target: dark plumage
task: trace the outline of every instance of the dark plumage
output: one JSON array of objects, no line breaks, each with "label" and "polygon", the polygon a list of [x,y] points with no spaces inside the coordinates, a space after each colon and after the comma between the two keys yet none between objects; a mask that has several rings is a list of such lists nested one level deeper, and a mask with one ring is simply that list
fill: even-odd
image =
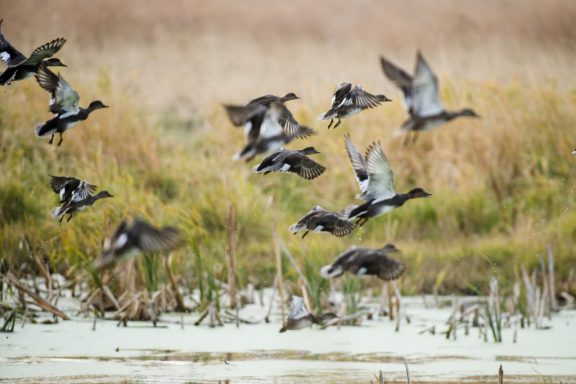
[{"label": "dark plumage", "polygon": [[[416,66],[413,77],[383,57],[381,57],[381,62],[382,68],[386,76],[403,92],[405,104],[409,117],[402,125],[397,133],[405,133],[426,131],[462,116],[475,117],[480,117],[471,109],[467,108],[457,111],[446,111],[441,103],[438,91],[438,80],[436,75],[432,71],[421,53],[418,51]],[[413,139],[415,140],[416,134]]]},{"label": "dark plumage", "polygon": [[235,159],[245,159],[247,162],[259,154],[271,152],[279,149],[284,145],[296,138],[306,137],[314,133],[312,129],[299,125],[293,127],[289,129],[282,127],[280,120],[284,107],[282,103],[278,101],[272,101],[267,105],[255,103],[243,106],[224,105],[231,122],[235,125],[244,127],[247,144],[239,153],[235,155]]},{"label": "dark plumage", "polygon": [[144,220],[137,218],[131,223],[125,220],[119,225],[112,237],[106,239],[101,256],[94,263],[94,269],[99,270],[105,268],[123,257],[142,252],[167,252],[173,250],[181,243],[181,239],[179,230],[170,226],[166,226],[161,228],[157,228],[149,224]]},{"label": "dark plumage", "polygon": [[356,206],[348,207],[341,212],[333,212],[326,210],[320,206],[316,206],[304,216],[296,223],[292,225],[289,229],[293,234],[303,231],[302,239],[311,231],[316,232],[327,232],[339,237],[345,236],[352,232],[356,225],[348,217],[348,212]]},{"label": "dark plumage", "polygon": [[[62,38],[58,38],[47,43],[35,49],[29,57],[25,56],[17,50],[11,45],[0,31],[0,57],[8,67],[0,76],[0,85],[8,85],[13,81],[21,80],[32,76],[38,71],[40,62],[48,66],[67,66],[56,58],[50,58],[65,44],[66,40]],[[0,20],[0,28],[3,21],[4,20]]]},{"label": "dark plumage", "polygon": [[48,69],[44,63],[40,63],[38,72],[36,78],[41,87],[51,93],[51,98],[49,107],[49,111],[57,116],[36,127],[36,135],[41,136],[51,134],[50,144],[52,144],[55,133],[60,133],[60,140],[57,145],[61,145],[63,138],[62,136],[65,131],[75,125],[79,122],[85,120],[89,117],[90,113],[98,109],[107,108],[100,100],[92,101],[87,108],[83,108],[79,107],[79,95],[65,80],[60,74],[57,76]]},{"label": "dark plumage", "polygon": [[361,190],[360,198],[367,202],[351,210],[348,217],[357,220],[359,225],[363,225],[368,219],[391,211],[401,206],[407,201],[411,199],[432,196],[421,188],[416,188],[405,194],[397,194],[394,187],[393,174],[386,157],[379,143],[374,142],[367,148],[365,158],[361,155],[353,144],[348,134],[345,138],[345,146]]},{"label": "dark plumage", "polygon": [[322,267],[321,274],[324,278],[336,278],[347,272],[360,276],[365,275],[372,275],[387,281],[396,279],[401,276],[405,269],[404,264],[388,256],[399,251],[393,244],[388,244],[379,249],[362,248],[352,247],[337,257],[333,264]]},{"label": "dark plumage", "polygon": [[72,200],[79,201],[93,194],[98,186],[90,184],[85,180],[80,180],[74,177],[58,176],[51,176],[50,184],[53,191],[59,195],[60,199],[59,203],[65,203]]},{"label": "dark plumage", "polygon": [[64,203],[60,206],[52,209],[52,218],[57,219],[61,222],[66,214],[68,215],[67,222],[71,220],[74,215],[78,212],[92,205],[100,199],[105,198],[114,197],[107,191],[101,191],[95,195],[89,195],[82,199],[77,200],[73,198]]},{"label": "dark plumage", "polygon": [[318,316],[308,312],[305,306],[304,300],[300,297],[294,295],[292,298],[290,312],[286,321],[278,332],[283,333],[289,330],[299,330],[316,324],[323,325],[337,317],[333,312],[325,313]]},{"label": "dark plumage", "polygon": [[331,120],[327,128],[331,127],[334,119],[338,120],[334,127],[335,128],[341,123],[341,119],[355,115],[363,110],[377,107],[381,102],[392,101],[384,95],[373,95],[365,91],[358,85],[352,86],[352,83],[341,83],[333,95],[331,108],[325,113],[321,114],[318,118],[321,120]]},{"label": "dark plumage", "polygon": [[254,167],[253,172],[258,173],[267,174],[271,172],[289,172],[297,174],[302,177],[309,180],[313,179],[321,175],[327,169],[308,157],[307,155],[318,154],[319,152],[313,147],[308,147],[301,150],[281,150],[267,157],[259,164]]}]

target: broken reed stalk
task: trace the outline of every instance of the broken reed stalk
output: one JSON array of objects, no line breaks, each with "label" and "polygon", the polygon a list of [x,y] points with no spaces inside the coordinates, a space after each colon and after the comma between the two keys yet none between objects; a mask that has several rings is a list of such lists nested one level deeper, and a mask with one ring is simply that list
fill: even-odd
[{"label": "broken reed stalk", "polygon": [[165,259],[165,267],[166,273],[170,282],[171,290],[173,291],[176,302],[176,306],[175,310],[178,312],[187,312],[188,310],[185,305],[183,297],[178,288],[178,286],[174,277],[171,270],[170,263],[172,255],[170,253]]},{"label": "broken reed stalk", "polygon": [[277,289],[278,285],[278,282],[279,278],[277,273],[276,275],[273,284],[272,289],[272,293],[270,299],[270,301],[267,313],[265,317],[265,322],[268,323],[270,322],[269,318],[271,313],[276,294]]},{"label": "broken reed stalk", "polygon": [[10,272],[9,272],[4,275],[4,281],[8,284],[10,284],[17,288],[19,292],[24,293],[31,297],[36,303],[40,307],[44,310],[51,313],[56,316],[60,317],[64,320],[70,320],[70,318],[63,312],[38,295],[29,288],[24,285]]},{"label": "broken reed stalk", "polygon": [[234,240],[235,224],[235,208],[232,202],[229,206],[228,213],[226,219],[227,243],[227,252],[228,272],[227,277],[229,290],[230,302],[230,308],[234,309],[239,305],[238,301],[236,283],[236,269]]},{"label": "broken reed stalk", "polygon": [[408,364],[406,358],[404,358],[405,369],[406,371],[407,384],[411,384],[411,382],[409,370]]},{"label": "broken reed stalk", "polygon": [[280,249],[279,239],[277,233],[273,232],[273,238],[275,239],[274,246],[278,283],[278,288],[280,300],[280,305],[282,321],[283,323],[286,321],[285,304],[286,303],[282,269],[282,259]]},{"label": "broken reed stalk", "polygon": [[503,384],[504,380],[503,382],[504,373],[503,375],[503,369],[502,365],[500,365],[498,375],[498,382],[499,384]]},{"label": "broken reed stalk", "polygon": [[282,240],[278,236],[278,241],[281,249],[288,259],[295,270],[299,278],[300,283],[300,287],[302,291],[302,295],[305,303],[306,308],[309,312],[313,312],[311,306],[308,293],[309,287],[309,283],[295,259]]},{"label": "broken reed stalk", "polygon": [[394,321],[394,298],[393,291],[391,288],[391,282],[386,282],[387,289],[388,297],[388,314],[390,321]]},{"label": "broken reed stalk", "polygon": [[547,247],[548,261],[549,290],[550,298],[550,307],[552,311],[557,311],[557,306],[555,294],[555,278],[554,257],[552,247],[549,243]]}]

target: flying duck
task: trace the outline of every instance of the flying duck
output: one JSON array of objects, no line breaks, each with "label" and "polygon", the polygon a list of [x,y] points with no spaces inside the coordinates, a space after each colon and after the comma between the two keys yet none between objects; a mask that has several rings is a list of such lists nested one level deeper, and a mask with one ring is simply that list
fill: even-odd
[{"label": "flying duck", "polygon": [[79,107],[79,95],[66,81],[59,73],[57,76],[48,69],[45,63],[40,63],[36,78],[40,86],[52,94],[49,107],[49,111],[57,116],[36,127],[36,134],[39,136],[51,135],[49,143],[52,144],[56,132],[60,135],[60,139],[57,145],[61,145],[63,138],[62,136],[65,131],[75,125],[79,122],[87,119],[91,112],[103,108],[108,108],[100,100],[92,101],[87,108],[83,108]]},{"label": "flying duck", "polygon": [[238,106],[226,105],[224,106],[232,123],[235,125],[244,126],[246,139],[247,143],[243,149],[234,156],[236,160],[243,159],[249,161],[259,154],[275,151],[296,138],[306,137],[314,133],[312,129],[299,125],[294,129],[290,131],[280,125],[280,118],[283,112],[284,107],[282,103],[278,101],[272,101],[268,107],[262,104],[252,104],[245,106]]},{"label": "flying duck", "polygon": [[388,244],[379,249],[361,248],[353,246],[337,257],[337,258],[331,265],[327,265],[321,268],[321,275],[326,279],[339,277],[347,272],[360,276],[367,275],[372,275],[386,281],[394,280],[401,276],[405,269],[405,264],[390,257],[391,254],[400,252],[393,244]]},{"label": "flying duck", "polygon": [[51,212],[52,218],[56,220],[62,221],[65,215],[68,215],[66,222],[71,220],[74,215],[78,212],[85,209],[93,204],[100,199],[114,197],[107,191],[101,191],[94,195],[89,194],[84,198],[80,199],[78,196],[77,198],[73,192],[70,200],[64,202],[61,206],[53,208]]},{"label": "flying duck", "polygon": [[351,86],[353,85],[350,83],[341,83],[333,95],[331,108],[327,112],[320,115],[317,119],[324,120],[331,119],[328,128],[331,127],[334,119],[338,120],[334,127],[335,128],[340,125],[341,119],[355,115],[365,109],[377,107],[381,102],[392,101],[384,95],[373,95],[365,91],[358,85]]},{"label": "flying duck", "polygon": [[[12,46],[6,39],[0,29],[0,59],[8,66],[6,70],[0,74],[0,85],[8,85],[13,81],[23,80],[34,75],[38,70],[40,62],[44,62],[48,66],[58,66],[67,67],[57,58],[51,58],[67,41],[63,38],[58,38],[40,46],[31,53],[30,57],[26,57]],[[0,20],[0,28],[3,21],[4,20]]]},{"label": "flying duck", "polygon": [[94,269],[99,270],[104,269],[123,257],[127,257],[142,252],[167,252],[176,248],[181,242],[181,238],[179,230],[170,226],[159,228],[154,227],[142,219],[136,218],[130,223],[126,220],[122,221],[114,233],[112,237],[106,239],[104,243],[103,250],[100,257],[94,263]]},{"label": "flying duck", "polygon": [[291,307],[288,318],[279,331],[279,333],[283,333],[289,330],[299,330],[317,324],[321,325],[337,317],[333,312],[325,313],[317,316],[311,313],[309,313],[305,306],[304,300],[300,297],[296,296],[292,296]]},{"label": "flying duck", "polygon": [[289,172],[297,174],[303,178],[310,180],[319,176],[327,169],[308,157],[307,155],[311,155],[321,153],[313,147],[308,147],[301,150],[287,150],[283,149],[267,157],[259,164],[253,167],[253,172],[258,173],[267,174],[271,172]]},{"label": "flying duck", "polygon": [[345,236],[352,232],[356,225],[348,217],[348,212],[356,206],[351,206],[340,212],[331,212],[317,205],[304,216],[296,223],[289,227],[289,229],[294,235],[300,231],[304,231],[302,238],[306,237],[309,231],[316,232],[327,232],[339,237]]},{"label": "flying duck", "polygon": [[417,139],[416,133],[434,128],[461,116],[475,117],[479,117],[474,110],[467,108],[456,111],[448,111],[444,109],[439,96],[438,87],[438,79],[420,52],[418,52],[416,66],[413,77],[383,57],[381,57],[381,65],[385,75],[404,93],[404,103],[409,115],[408,119],[404,121],[398,131],[399,134],[413,132],[415,133],[413,140]]},{"label": "flying duck", "polygon": [[421,188],[416,188],[404,194],[398,194],[395,192],[393,174],[386,157],[378,142],[374,142],[367,148],[365,158],[361,155],[353,144],[348,134],[345,139],[345,146],[353,169],[360,188],[361,193],[358,197],[366,201],[365,203],[351,210],[348,217],[352,219],[356,219],[358,225],[363,225],[368,219],[391,211],[401,206],[407,201],[414,198],[421,198],[430,196],[432,195]]},{"label": "flying duck", "polygon": [[59,195],[61,204],[71,200],[78,201],[82,200],[91,195],[96,191],[97,186],[90,184],[85,180],[80,180],[74,177],[58,176],[53,176],[52,174],[50,183],[52,190]]}]

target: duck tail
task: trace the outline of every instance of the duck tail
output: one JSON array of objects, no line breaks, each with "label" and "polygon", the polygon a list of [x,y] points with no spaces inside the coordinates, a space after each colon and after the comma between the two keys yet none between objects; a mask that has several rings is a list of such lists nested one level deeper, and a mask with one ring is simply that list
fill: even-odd
[{"label": "duck tail", "polygon": [[300,223],[295,223],[289,227],[289,231],[295,234],[300,231],[304,229],[305,229],[305,225],[304,225]]},{"label": "duck tail", "polygon": [[323,278],[327,279],[340,276],[343,272],[343,270],[341,266],[339,266],[334,268],[333,265],[326,265],[321,268],[320,273]]},{"label": "duck tail", "polygon": [[53,134],[56,133],[57,125],[57,118],[52,118],[54,119],[49,120],[44,123],[37,125],[35,129],[36,135],[41,137],[49,134]]},{"label": "duck tail", "polygon": [[318,118],[320,120],[328,120],[336,117],[336,112],[332,109],[330,109],[330,110],[324,113],[319,115]]},{"label": "duck tail", "polygon": [[55,220],[60,218],[64,213],[63,207],[61,206],[57,207],[55,207],[51,209],[51,218]]}]

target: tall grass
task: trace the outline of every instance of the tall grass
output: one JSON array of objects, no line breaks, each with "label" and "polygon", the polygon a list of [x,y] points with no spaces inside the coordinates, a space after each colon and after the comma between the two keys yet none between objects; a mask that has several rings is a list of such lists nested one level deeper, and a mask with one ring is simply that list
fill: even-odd
[{"label": "tall grass", "polygon": [[[402,251],[407,268],[401,288],[408,294],[425,291],[473,292],[495,273],[503,290],[511,287],[521,264],[533,269],[545,244],[554,244],[558,280],[563,282],[576,255],[575,159],[569,154],[575,143],[576,85],[571,74],[575,64],[572,21],[576,8],[570,1],[527,2],[520,8],[472,3],[463,8],[448,0],[432,7],[423,2],[370,4],[353,12],[344,1],[326,8],[342,16],[346,28],[332,26],[303,10],[305,3],[273,4],[266,13],[251,12],[260,2],[240,7],[227,2],[191,5],[180,1],[171,7],[110,2],[86,3],[70,8],[63,0],[49,4],[38,2],[3,6],[3,30],[21,50],[62,34],[70,39],[59,55],[69,66],[63,76],[80,92],[82,105],[97,97],[110,106],[66,133],[62,147],[52,147],[33,135],[33,125],[47,119],[48,95],[31,80],[16,83],[0,94],[0,254],[13,271],[34,272],[34,264],[20,245],[23,233],[48,257],[54,270],[65,273],[74,265],[78,271],[98,256],[102,241],[126,215],[140,215],[158,225],[171,224],[182,228],[186,245],[175,253],[175,270],[190,286],[199,286],[205,298],[215,299],[215,279],[226,279],[226,211],[229,204],[236,205],[236,265],[238,281],[271,286],[275,272],[272,232],[273,225],[310,280],[314,305],[318,305],[322,281],[311,278],[312,271],[351,245],[380,246],[393,241]],[[289,104],[298,120],[319,130],[309,141],[290,144],[295,149],[311,144],[322,152],[318,159],[329,170],[312,183],[291,175],[253,175],[248,165],[229,160],[242,144],[242,133],[229,125],[219,102],[242,102],[261,94],[294,91],[303,99]],[[344,239],[312,234],[303,240],[288,233],[287,228],[315,204],[337,210],[355,201],[356,186],[343,146],[343,133],[350,132],[355,143],[363,147],[380,139],[394,171],[399,192],[420,186],[433,193],[432,198],[411,202],[389,215],[372,220],[359,231]],[[450,108],[473,106],[482,116],[481,120],[463,119],[422,136],[414,146],[404,146],[391,134],[404,118],[399,95],[383,76],[376,60],[380,53],[410,69],[417,48],[421,48],[439,74],[444,104]],[[337,130],[328,131],[314,117],[328,106],[332,84],[341,80],[360,82],[367,90],[384,92],[396,101],[346,120]],[[57,202],[49,187],[49,174],[83,177],[116,195],[83,212],[67,224],[54,223],[47,212]],[[431,12],[426,20],[412,12],[416,8]],[[297,282],[297,276],[289,271],[285,275]],[[270,33],[259,33],[265,25]]]}]

